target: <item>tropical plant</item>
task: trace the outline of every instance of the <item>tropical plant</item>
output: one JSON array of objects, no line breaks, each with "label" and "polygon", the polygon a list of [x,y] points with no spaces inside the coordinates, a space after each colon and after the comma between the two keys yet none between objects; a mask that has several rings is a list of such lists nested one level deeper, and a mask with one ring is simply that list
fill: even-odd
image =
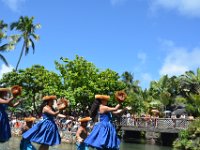
[{"label": "tropical plant", "polygon": [[169,107],[169,109],[171,105],[175,103],[175,99],[177,95],[177,88],[178,86],[177,77],[174,76],[170,78],[166,75],[164,75],[157,81],[152,81],[150,84],[149,93],[153,98],[154,100],[158,100],[164,105],[165,109]]},{"label": "tropical plant", "polygon": [[11,31],[12,30],[14,29],[20,32],[21,32],[17,41],[21,41],[21,39],[23,39],[23,43],[19,58],[19,59],[16,66],[15,71],[17,71],[18,67],[22,57],[22,56],[24,52],[26,56],[29,52],[29,48],[32,47],[33,51],[34,54],[35,50],[35,45],[33,39],[35,40],[39,40],[39,37],[36,33],[35,35],[35,30],[41,27],[40,24],[38,24],[34,25],[33,23],[34,17],[29,18],[28,16],[23,17],[22,15],[17,22],[13,22],[10,26]]},{"label": "tropical plant", "polygon": [[47,70],[42,66],[38,65],[35,65],[30,68],[26,68],[25,70],[20,69],[18,73],[14,71],[4,74],[2,79],[0,80],[0,84],[5,86],[6,87],[10,87],[13,85],[18,85],[22,86],[22,93],[21,98],[23,98],[23,102],[20,106],[24,111],[25,112],[30,111],[26,109],[30,107],[33,113],[39,114],[39,109],[38,111],[39,106],[41,103],[42,96],[47,95],[57,95],[58,98],[64,96],[62,88],[63,89],[61,80],[59,76],[55,73]]},{"label": "tropical plant", "polygon": [[200,118],[198,118],[190,124],[188,128],[189,129],[183,130],[179,133],[179,136],[177,140],[175,141],[174,141],[173,145],[173,149],[176,150],[199,150],[200,146]]},{"label": "tropical plant", "polygon": [[187,96],[189,96],[187,95],[191,93],[194,94],[200,94],[200,68],[197,68],[196,73],[196,75],[194,71],[186,71],[185,74],[179,77],[179,86],[180,84],[179,88],[181,94],[182,92],[182,95]]},{"label": "tropical plant", "polygon": [[82,57],[76,56],[74,60],[70,60],[67,58],[61,58],[61,59],[63,63],[59,63],[58,61],[55,62],[57,70],[60,72],[62,79],[63,85],[65,89],[70,94],[70,99],[71,107],[74,107],[74,109],[78,109],[80,111],[86,112],[88,111],[88,107],[90,107],[93,102],[95,93],[96,94],[105,94],[114,95],[114,91],[121,90],[125,88],[125,84],[119,80],[119,76],[116,72],[109,69],[107,69],[104,71],[99,71],[99,70],[93,63],[89,62]]},{"label": "tropical plant", "polygon": [[[6,30],[8,26],[3,20],[0,20],[0,51],[1,53],[13,48],[11,43],[6,43],[2,44],[4,40],[6,40],[8,38],[6,34]],[[5,57],[1,54],[0,55],[0,59],[4,62],[6,66],[9,66],[7,61]]]}]

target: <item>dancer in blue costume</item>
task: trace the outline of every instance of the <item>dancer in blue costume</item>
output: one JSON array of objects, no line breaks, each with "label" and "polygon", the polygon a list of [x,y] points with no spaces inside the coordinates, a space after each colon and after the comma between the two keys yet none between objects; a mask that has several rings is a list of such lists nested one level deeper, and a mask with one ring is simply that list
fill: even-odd
[{"label": "dancer in blue costume", "polygon": [[[20,143],[20,150],[36,150],[36,149],[31,143],[29,140],[22,138],[21,142]],[[32,117],[27,117],[29,118],[24,118],[25,122],[26,122],[25,126],[21,129],[21,133],[19,134],[22,134],[29,130],[32,126],[36,118]]]},{"label": "dancer in blue costume", "polygon": [[[10,89],[8,88],[0,88],[0,143],[3,143],[9,140],[11,136],[11,131],[9,123],[8,114],[7,116],[6,110],[8,106],[12,107],[16,107],[20,102],[21,101],[17,101],[17,102],[13,104],[12,102],[16,97],[18,95],[11,95],[14,97],[9,98],[7,97],[11,94],[12,94]],[[20,92],[21,94],[21,91]]]},{"label": "dancer in blue costume", "polygon": [[[55,111],[53,107],[53,103],[56,98],[56,96],[44,96],[43,99],[42,108],[43,120],[40,121],[36,124],[30,129],[22,135],[24,139],[26,139],[30,141],[31,142],[35,142],[39,144],[41,144],[39,148],[39,150],[48,150],[49,148],[49,146],[57,145],[61,143],[61,140],[59,132],[56,123],[55,125],[54,117],[59,116],[57,117],[65,118],[66,116],[62,114],[61,115],[59,111]],[[64,108],[66,108],[66,106],[62,107],[60,107],[59,110],[61,110]]]},{"label": "dancer in blue costume", "polygon": [[[121,111],[122,110],[118,111],[121,106],[121,103],[118,104],[114,107],[110,107],[106,106],[107,104],[107,102],[110,98],[110,96],[104,95],[95,95],[95,100],[91,108],[91,118],[93,118],[93,121],[97,114],[100,116],[98,116],[100,120],[95,125],[89,136],[85,139],[84,143],[87,145],[97,149],[98,150],[119,150],[120,146],[120,141],[117,135],[116,130],[113,124],[112,123],[112,114],[117,114],[123,112]],[[120,99],[123,101],[126,98],[122,96]]]}]

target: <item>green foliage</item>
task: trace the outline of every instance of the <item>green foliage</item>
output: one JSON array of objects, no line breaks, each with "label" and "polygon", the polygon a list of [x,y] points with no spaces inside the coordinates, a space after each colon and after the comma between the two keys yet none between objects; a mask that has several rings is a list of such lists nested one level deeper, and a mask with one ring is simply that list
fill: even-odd
[{"label": "green foliage", "polygon": [[[5,24],[3,20],[0,20],[0,51],[1,53],[6,51],[10,49],[13,49],[13,44],[7,40],[8,38],[7,34],[6,33],[8,25],[6,23]],[[5,57],[1,54],[0,55],[0,60],[2,60],[8,67],[8,63]]]},{"label": "green foliage", "polygon": [[188,129],[184,130],[182,130],[179,134],[179,138],[175,141],[174,141],[173,145],[173,149],[176,150],[199,150],[200,144],[200,118],[197,118],[195,121],[190,124]]},{"label": "green foliage", "polygon": [[181,75],[179,78],[179,90],[182,95],[187,96],[192,93],[193,94],[198,94],[199,96],[200,92],[200,68],[197,68],[196,73],[192,71],[186,71],[185,74]]},{"label": "green foliage", "polygon": [[125,85],[120,81],[119,80],[119,76],[116,72],[109,69],[107,69],[104,71],[99,71],[93,63],[89,62],[82,57],[76,56],[74,60],[70,60],[66,58],[61,58],[64,64],[62,64],[57,61],[55,63],[57,69],[60,73],[62,78],[64,89],[65,87],[66,91],[70,92],[72,97],[69,98],[71,103],[72,103],[72,107],[78,105],[76,104],[81,104],[82,110],[86,110],[87,106],[91,106],[92,103],[94,99],[94,95],[97,94],[107,94],[112,95],[115,91],[124,89]]},{"label": "green foliage", "polygon": [[10,87],[14,85],[19,85],[23,87],[23,90],[21,98],[23,99],[23,102],[20,107],[23,108],[24,112],[29,112],[27,111],[32,110],[32,106],[38,115],[39,111],[38,108],[41,102],[42,96],[47,95],[52,95],[63,96],[63,90],[62,84],[60,78],[56,73],[48,71],[43,66],[37,65],[35,65],[30,68],[28,68],[24,70],[19,70],[19,72],[15,72],[15,71],[7,73],[3,77],[0,81],[0,84],[2,84],[6,87]]},{"label": "green foliage", "polygon": [[143,91],[139,85],[139,81],[138,80],[134,80],[133,74],[127,71],[125,71],[122,75],[121,77],[123,82],[125,83],[126,87],[126,89],[125,90],[128,95],[127,99],[126,100],[124,105],[128,105],[132,107],[132,113],[140,115],[145,112],[148,111],[148,106],[146,102],[148,96],[147,91]]},{"label": "green foliage", "polygon": [[[164,109],[174,104],[175,103],[175,99],[178,94],[177,93],[178,82],[177,81],[177,77],[174,76],[170,78],[166,75],[164,75],[158,80],[160,81],[152,81],[150,84],[149,92],[150,96],[152,96],[153,99],[152,103],[155,100],[157,100],[161,102],[161,105],[156,108],[161,108],[162,104],[164,107]],[[161,111],[163,111],[162,109]]]}]

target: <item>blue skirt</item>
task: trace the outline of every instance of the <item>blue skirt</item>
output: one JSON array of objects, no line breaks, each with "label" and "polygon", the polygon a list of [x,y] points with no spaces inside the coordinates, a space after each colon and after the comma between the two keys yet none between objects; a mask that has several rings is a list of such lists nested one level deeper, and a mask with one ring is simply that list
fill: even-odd
[{"label": "blue skirt", "polygon": [[29,140],[30,142],[34,142],[37,143],[51,146],[60,144],[61,142],[61,140],[59,132],[57,126],[54,121],[54,120],[49,119],[45,119],[39,122],[30,129],[23,134],[23,138]]},{"label": "blue skirt", "polygon": [[113,124],[109,122],[98,122],[94,127],[92,131],[89,135],[84,141],[85,144],[89,146],[93,147],[97,149],[117,150],[118,150],[120,146],[120,141],[117,135],[116,130]]},{"label": "blue skirt", "polygon": [[9,140],[11,136],[11,130],[10,128],[8,116],[6,112],[4,111],[1,112],[0,110],[0,142],[5,142]]}]

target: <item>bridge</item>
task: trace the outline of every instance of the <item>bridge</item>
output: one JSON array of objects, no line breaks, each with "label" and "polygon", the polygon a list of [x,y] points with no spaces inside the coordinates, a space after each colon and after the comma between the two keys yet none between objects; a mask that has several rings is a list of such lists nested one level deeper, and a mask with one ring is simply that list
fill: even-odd
[{"label": "bridge", "polygon": [[122,130],[135,131],[144,131],[151,132],[168,133],[177,133],[181,130],[188,128],[188,125],[194,120],[190,120],[185,118],[148,118],[145,117],[135,118],[134,119],[130,117],[122,117],[120,123],[121,128]]},{"label": "bridge", "polygon": [[[168,146],[172,145],[173,141],[178,137],[178,133],[182,130],[187,129],[189,125],[193,120],[184,118],[150,118],[144,117],[136,118],[126,117],[122,117],[118,126],[120,126],[123,133],[122,138],[127,141],[131,141],[131,139],[136,139],[140,138],[140,132],[145,132],[146,134],[147,135],[156,135],[153,133],[159,133],[159,137],[155,137],[158,138],[159,138],[162,144]],[[154,136],[150,137],[154,139]]]}]

